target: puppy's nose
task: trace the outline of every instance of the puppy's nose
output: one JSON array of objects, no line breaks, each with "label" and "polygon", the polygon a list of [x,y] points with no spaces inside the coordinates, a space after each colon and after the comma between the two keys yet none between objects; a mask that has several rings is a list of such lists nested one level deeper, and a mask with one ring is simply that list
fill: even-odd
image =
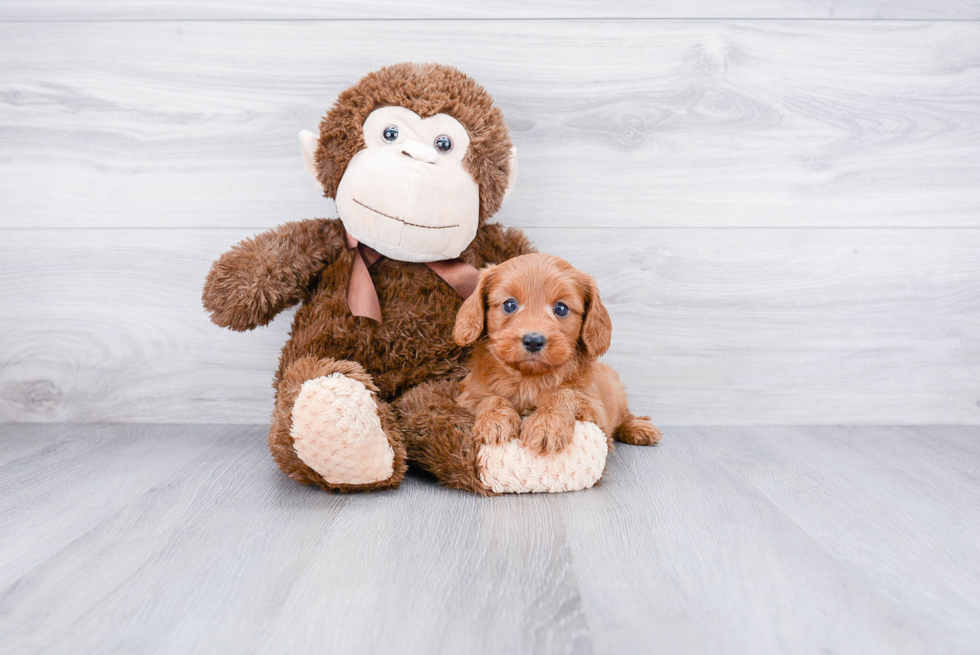
[{"label": "puppy's nose", "polygon": [[530,333],[524,335],[522,339],[522,343],[524,347],[528,352],[535,353],[543,349],[546,343],[546,339],[544,335],[537,333]]}]

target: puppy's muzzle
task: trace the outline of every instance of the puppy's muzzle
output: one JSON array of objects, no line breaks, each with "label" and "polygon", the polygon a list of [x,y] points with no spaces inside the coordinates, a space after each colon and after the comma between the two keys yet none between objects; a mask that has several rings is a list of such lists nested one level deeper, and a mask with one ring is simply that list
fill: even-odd
[{"label": "puppy's muzzle", "polygon": [[546,343],[546,339],[544,335],[537,333],[527,333],[522,338],[522,343],[525,349],[526,350],[531,353],[537,353],[545,347]]}]

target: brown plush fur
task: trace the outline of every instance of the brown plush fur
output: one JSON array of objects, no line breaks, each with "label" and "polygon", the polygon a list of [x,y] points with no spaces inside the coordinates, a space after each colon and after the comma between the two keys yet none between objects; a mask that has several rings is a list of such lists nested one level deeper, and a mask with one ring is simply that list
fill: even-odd
[{"label": "brown plush fur", "polygon": [[[214,264],[204,287],[203,301],[215,324],[245,331],[267,323],[285,308],[300,303],[275,376],[276,404],[269,439],[270,448],[281,469],[294,480],[336,491],[361,491],[398,486],[404,473],[406,456],[438,476],[446,485],[486,493],[478,478],[465,413],[455,406],[451,381],[461,379],[468,350],[455,343],[451,335],[462,298],[425,265],[383,258],[369,269],[385,316],[382,324],[351,314],[345,295],[353,252],[345,247],[343,227],[339,219],[313,219],[287,224],[239,243]],[[401,64],[372,73],[343,93],[323,121],[316,158],[326,196],[332,197],[351,157],[364,146],[361,122],[375,107],[401,104],[425,117],[439,112],[450,114],[465,126],[472,140],[465,164],[480,187],[480,224],[475,238],[460,258],[478,268],[534,251],[523,233],[484,222],[499,206],[506,188],[510,143],[502,115],[483,88],[455,69],[436,65]],[[367,485],[329,484],[297,457],[290,435],[292,405],[304,380],[339,371],[377,391],[379,416],[395,455],[395,473],[389,480]],[[400,404],[396,399],[413,390]]]},{"label": "brown plush fur", "polygon": [[409,391],[395,401],[394,406],[399,413],[409,459],[415,464],[435,475],[443,485],[484,495],[494,495],[480,480],[477,458],[480,444],[472,434],[473,416],[456,403],[459,390],[459,379],[448,379],[423,384]]},{"label": "brown plush fur", "polygon": [[[658,442],[661,434],[645,417],[636,417],[629,413],[625,388],[612,368],[596,361],[610,346],[612,325],[593,279],[557,257],[532,253],[483,270],[476,292],[461,306],[454,333],[457,343],[465,346],[477,341],[470,364],[471,371],[462,383],[458,403],[474,415],[473,435],[477,442],[495,443],[519,437],[523,445],[546,456],[562,450],[572,440],[575,420],[595,422],[607,436],[632,444],[650,445]],[[543,349],[532,352],[521,341],[531,334],[545,338]],[[513,298],[518,308],[511,313],[504,312],[503,304]],[[559,302],[568,308],[567,316],[559,316],[554,309]]]}]

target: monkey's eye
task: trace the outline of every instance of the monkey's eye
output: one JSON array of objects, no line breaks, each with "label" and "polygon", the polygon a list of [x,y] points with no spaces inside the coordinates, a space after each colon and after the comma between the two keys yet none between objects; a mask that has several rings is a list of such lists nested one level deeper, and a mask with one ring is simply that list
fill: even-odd
[{"label": "monkey's eye", "polygon": [[399,128],[395,125],[390,125],[384,129],[383,136],[384,140],[389,142],[393,142],[398,139],[399,133]]},{"label": "monkey's eye", "polygon": [[515,312],[518,307],[518,302],[512,298],[505,301],[502,305],[503,311],[507,314],[511,314]]},{"label": "monkey's eye", "polygon": [[566,317],[569,312],[569,308],[563,302],[557,302],[554,307],[553,310],[556,315],[560,317]]},{"label": "monkey's eye", "polygon": [[446,153],[450,152],[453,148],[453,141],[449,136],[445,135],[440,135],[435,139],[434,144],[435,148],[442,153]]}]

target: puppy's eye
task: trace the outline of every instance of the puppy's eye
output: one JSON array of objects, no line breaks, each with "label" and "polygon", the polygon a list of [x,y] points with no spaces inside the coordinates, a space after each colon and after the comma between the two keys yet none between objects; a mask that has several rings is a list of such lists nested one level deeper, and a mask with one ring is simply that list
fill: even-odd
[{"label": "puppy's eye", "polygon": [[399,128],[395,125],[390,125],[384,129],[383,133],[383,137],[385,141],[389,142],[393,142],[398,139],[399,133]]},{"label": "puppy's eye", "polygon": [[507,314],[511,314],[515,312],[518,307],[518,302],[512,298],[505,301],[502,305],[503,311]]},{"label": "puppy's eye", "polygon": [[449,153],[453,148],[453,141],[449,136],[445,135],[440,135],[435,139],[434,143],[434,147],[439,151],[443,153]]},{"label": "puppy's eye", "polygon": [[557,302],[554,307],[553,310],[556,315],[560,317],[566,317],[569,312],[569,308],[563,302]]}]

